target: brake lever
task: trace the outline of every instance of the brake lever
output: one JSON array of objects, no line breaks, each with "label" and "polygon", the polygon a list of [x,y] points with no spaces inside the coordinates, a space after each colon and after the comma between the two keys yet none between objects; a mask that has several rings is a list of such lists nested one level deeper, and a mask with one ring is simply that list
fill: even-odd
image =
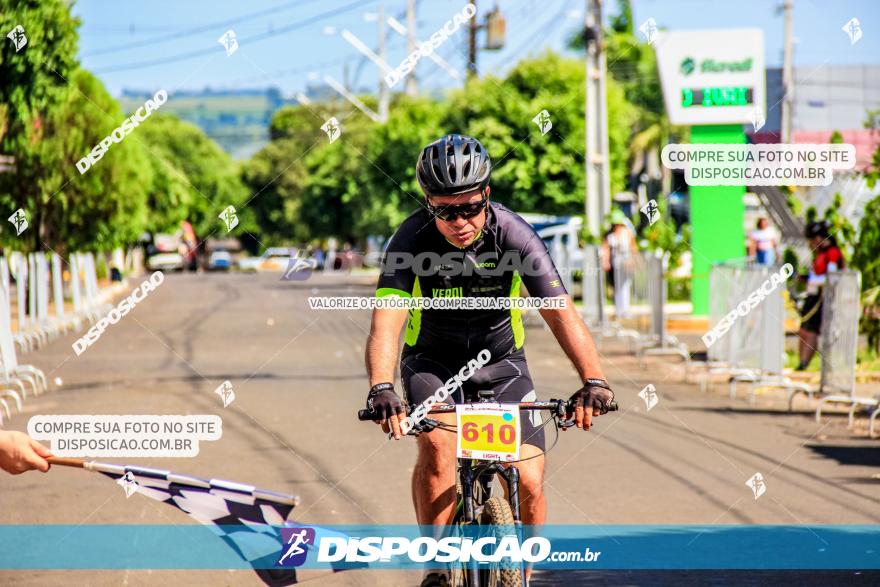
[{"label": "brake lever", "polygon": [[[436,428],[440,423],[439,421],[427,418],[417,423],[405,434],[409,436],[417,436],[424,432],[429,432]],[[393,439],[393,430],[386,435],[388,439]]]},{"label": "brake lever", "polygon": [[575,420],[561,420],[559,423],[559,427],[564,430],[575,426],[576,424]]}]

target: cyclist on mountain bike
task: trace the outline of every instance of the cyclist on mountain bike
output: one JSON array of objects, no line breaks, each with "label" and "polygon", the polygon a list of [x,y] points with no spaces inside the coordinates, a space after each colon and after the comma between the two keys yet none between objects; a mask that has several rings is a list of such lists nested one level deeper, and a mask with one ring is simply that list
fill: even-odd
[{"label": "cyclist on mountain bike", "polygon": [[[503,206],[489,201],[491,161],[480,141],[463,135],[447,135],[424,148],[417,163],[416,174],[427,204],[407,218],[392,237],[386,251],[376,295],[408,297],[517,297],[522,284],[533,297],[565,299],[563,308],[539,310],[584,383],[572,396],[576,425],[586,431],[614,395],[603,376],[593,340],[567,292],[542,240],[524,219]],[[382,416],[382,429],[400,439],[402,423],[406,417],[404,405],[393,386],[400,334],[408,317],[404,347],[399,360],[405,399],[411,405],[421,404],[485,349],[491,353],[489,363],[477,369],[444,402],[451,403],[473,401],[478,390],[493,389],[498,402],[536,401],[536,395],[523,352],[524,332],[520,311],[515,309],[374,309],[365,360],[371,386],[366,407]],[[412,479],[412,494],[419,525],[449,525],[454,513],[456,458],[456,437],[441,431],[419,434],[417,460]],[[523,418],[520,473],[522,523],[537,526],[545,522],[546,506],[542,488],[545,444],[540,412]],[[444,585],[442,577],[429,575],[422,585]],[[455,424],[454,415],[437,415],[435,419]]]}]

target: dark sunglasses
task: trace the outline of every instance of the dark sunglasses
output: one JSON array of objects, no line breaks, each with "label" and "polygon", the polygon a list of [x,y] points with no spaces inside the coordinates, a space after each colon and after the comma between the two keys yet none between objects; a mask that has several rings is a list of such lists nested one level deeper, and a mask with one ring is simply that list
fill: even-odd
[{"label": "dark sunglasses", "polygon": [[484,196],[480,201],[471,203],[457,205],[435,206],[428,203],[427,206],[430,213],[434,216],[444,221],[453,221],[460,217],[464,219],[469,219],[479,215],[482,210],[486,207],[488,198]]}]

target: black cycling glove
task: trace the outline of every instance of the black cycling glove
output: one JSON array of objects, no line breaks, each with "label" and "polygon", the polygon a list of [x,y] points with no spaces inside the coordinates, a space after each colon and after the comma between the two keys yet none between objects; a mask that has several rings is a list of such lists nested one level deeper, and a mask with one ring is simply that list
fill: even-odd
[{"label": "black cycling glove", "polygon": [[399,396],[395,393],[393,384],[389,383],[381,383],[372,387],[368,395],[366,406],[368,410],[378,415],[377,420],[385,420],[396,414],[405,413],[405,407]]},{"label": "black cycling glove", "polygon": [[572,410],[581,407],[592,413],[593,409],[598,408],[602,414],[607,412],[609,406],[614,399],[614,394],[607,382],[601,379],[587,379],[583,387],[572,395],[570,399],[572,406]]}]

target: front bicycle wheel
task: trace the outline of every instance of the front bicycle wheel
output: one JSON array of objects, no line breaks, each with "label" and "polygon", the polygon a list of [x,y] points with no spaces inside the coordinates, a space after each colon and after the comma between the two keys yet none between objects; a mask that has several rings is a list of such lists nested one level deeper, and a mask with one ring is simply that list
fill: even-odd
[{"label": "front bicycle wheel", "polygon": [[[498,496],[489,498],[484,504],[478,516],[479,525],[493,526],[493,532],[498,539],[506,535],[516,535],[516,529],[510,503]],[[480,587],[519,587],[523,584],[522,573],[522,564],[507,560],[487,565],[481,565],[479,571]]]}]

